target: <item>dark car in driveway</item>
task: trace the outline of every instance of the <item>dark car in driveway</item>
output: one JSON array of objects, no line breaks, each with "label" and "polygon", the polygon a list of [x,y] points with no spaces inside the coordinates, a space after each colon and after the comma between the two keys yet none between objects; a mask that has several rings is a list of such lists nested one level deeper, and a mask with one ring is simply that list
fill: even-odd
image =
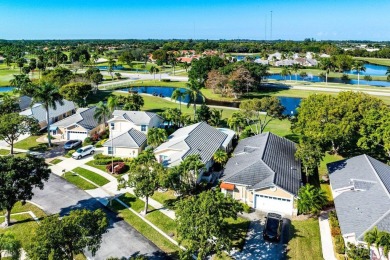
[{"label": "dark car in driveway", "polygon": [[267,215],[265,224],[263,232],[263,237],[265,240],[279,242],[281,237],[282,230],[283,224],[283,219],[281,215],[280,214],[272,213],[268,213]]},{"label": "dark car in driveway", "polygon": [[69,150],[73,149],[81,145],[82,143],[82,141],[80,140],[71,140],[67,141],[64,145],[64,149]]}]

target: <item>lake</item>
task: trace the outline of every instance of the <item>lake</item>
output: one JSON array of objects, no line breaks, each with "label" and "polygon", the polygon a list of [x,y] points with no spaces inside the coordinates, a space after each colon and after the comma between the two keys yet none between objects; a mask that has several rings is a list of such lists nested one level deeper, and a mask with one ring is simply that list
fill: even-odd
[{"label": "lake", "polygon": [[[147,86],[141,87],[134,87],[122,89],[120,90],[128,92],[129,90],[136,91],[139,93],[144,93],[164,97],[171,97],[173,92],[177,88],[171,87]],[[296,114],[296,109],[299,105],[301,101],[301,98],[283,97],[278,97],[282,104],[286,109],[284,112],[285,115],[292,115]],[[206,105],[217,105],[231,107],[236,107],[240,104],[237,102],[218,102],[218,100],[206,100]],[[189,99],[188,96],[185,96],[182,101],[183,102],[188,103]],[[203,99],[200,95],[198,98],[198,103],[203,102]],[[179,88],[181,92],[185,93],[186,89],[183,88]]]},{"label": "lake", "polygon": [[[382,76],[386,76],[386,73],[389,67],[385,66],[372,64],[367,63],[363,65],[365,66],[366,71],[362,71],[361,70],[360,75]],[[349,71],[345,71],[346,74],[351,74],[356,75],[358,74],[357,71],[353,70]]]},{"label": "lake", "polygon": [[13,90],[15,88],[13,87],[0,87],[0,92],[9,92]]},{"label": "lake", "polygon": [[[390,82],[384,81],[369,81],[361,79],[360,81],[360,85],[367,85],[381,87],[390,87]],[[319,82],[325,82],[325,79],[318,76],[312,75],[309,74],[308,77],[303,78],[298,75],[297,78],[298,81]],[[272,74],[266,78],[269,78],[267,79],[282,80],[286,80],[284,79],[290,80],[290,76],[284,77],[283,77],[279,74]],[[340,78],[328,78],[328,82],[335,83],[343,83]],[[359,80],[355,79],[350,79],[346,84],[357,85]],[[291,80],[295,80],[295,75],[291,75]]]}]

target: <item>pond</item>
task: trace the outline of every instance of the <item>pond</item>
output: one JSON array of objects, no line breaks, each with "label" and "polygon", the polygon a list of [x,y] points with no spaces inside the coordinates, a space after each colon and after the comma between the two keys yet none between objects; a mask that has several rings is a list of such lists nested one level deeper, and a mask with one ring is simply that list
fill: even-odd
[{"label": "pond", "polygon": [[[366,70],[360,72],[360,75],[382,76],[386,76],[386,73],[389,67],[380,65],[365,63],[364,66]],[[353,70],[349,71],[345,71],[346,74],[351,74],[356,75],[358,74],[357,71]]]},{"label": "pond", "polygon": [[[360,81],[360,85],[365,85],[381,87],[390,87],[390,82],[384,81],[369,81],[361,79]],[[297,78],[298,81],[319,82],[325,82],[325,79],[318,76],[313,75],[309,74],[308,77],[303,78],[298,75]],[[355,79],[351,79],[347,82],[342,82],[341,78],[328,78],[328,82],[335,83],[344,83],[353,85],[357,85],[359,80]],[[279,74],[273,74],[267,77],[268,79],[281,80],[286,80],[284,79],[290,80],[290,76],[284,77]],[[295,75],[291,75],[291,80],[295,80]]]},{"label": "pond", "polygon": [[[166,97],[171,98],[172,94],[175,89],[179,89],[183,93],[187,90],[183,88],[168,87],[150,86],[143,86],[139,87],[134,87],[122,89],[120,90],[128,92],[129,90],[141,93],[151,94],[152,95],[162,97]],[[286,109],[284,112],[285,115],[292,115],[296,114],[296,109],[299,105],[301,101],[301,98],[283,97],[278,97],[282,104]],[[240,102],[230,102],[226,101],[210,100],[206,99],[206,105],[213,105],[231,107],[238,107]],[[189,99],[187,95],[181,101],[188,104]],[[204,97],[198,96],[198,100],[197,103],[202,103]]]},{"label": "pond", "polygon": [[7,87],[0,87],[0,92],[9,92],[13,90],[15,88],[13,87],[5,86]]}]

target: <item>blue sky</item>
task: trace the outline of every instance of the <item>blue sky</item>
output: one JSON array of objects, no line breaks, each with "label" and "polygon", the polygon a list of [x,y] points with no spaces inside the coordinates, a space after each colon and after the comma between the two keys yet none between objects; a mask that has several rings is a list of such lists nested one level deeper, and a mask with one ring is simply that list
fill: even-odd
[{"label": "blue sky", "polygon": [[273,13],[272,39],[299,40],[306,38],[314,38],[318,40],[390,40],[390,16],[388,12],[390,8],[390,0],[365,1],[335,0],[312,1],[304,0],[288,0],[284,1],[272,0],[243,1],[237,0],[207,0],[172,0],[168,1],[142,0],[135,1],[129,0],[38,0],[0,0],[0,39],[165,39],[179,38],[184,39],[254,39],[259,40],[270,39],[270,13]]}]

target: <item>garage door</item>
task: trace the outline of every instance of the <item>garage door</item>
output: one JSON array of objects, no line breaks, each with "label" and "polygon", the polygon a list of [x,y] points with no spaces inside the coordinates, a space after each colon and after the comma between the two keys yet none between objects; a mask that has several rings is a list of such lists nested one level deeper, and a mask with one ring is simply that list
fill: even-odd
[{"label": "garage door", "polygon": [[279,213],[287,215],[292,215],[293,207],[293,203],[292,199],[288,199],[263,195],[256,195],[255,200],[255,208],[262,211],[267,212],[272,212]]},{"label": "garage door", "polygon": [[84,141],[84,139],[88,137],[87,132],[80,132],[72,131],[68,131],[67,137],[69,137],[66,139],[70,140],[74,140],[75,139]]}]

